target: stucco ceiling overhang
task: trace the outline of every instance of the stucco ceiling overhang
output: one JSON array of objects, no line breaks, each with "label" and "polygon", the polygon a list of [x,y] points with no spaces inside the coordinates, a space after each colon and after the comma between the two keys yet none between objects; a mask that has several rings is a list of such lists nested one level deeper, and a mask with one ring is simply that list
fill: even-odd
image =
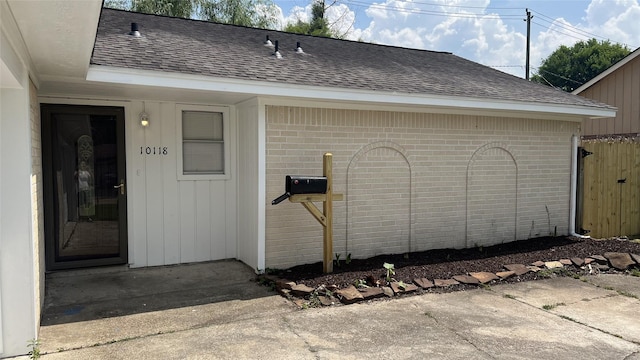
[{"label": "stucco ceiling overhang", "polygon": [[64,77],[68,78],[85,79],[95,39],[102,4],[102,0],[33,0],[29,1],[21,0],[6,0],[6,7],[13,17],[23,41],[28,49],[30,59],[23,59],[34,67],[33,71],[40,81],[44,82],[48,79]]}]

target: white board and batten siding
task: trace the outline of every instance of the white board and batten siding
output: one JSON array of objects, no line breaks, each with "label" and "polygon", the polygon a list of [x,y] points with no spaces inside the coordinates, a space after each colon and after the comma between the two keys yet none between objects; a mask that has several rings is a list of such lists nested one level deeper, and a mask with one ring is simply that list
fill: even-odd
[{"label": "white board and batten siding", "polygon": [[[129,216],[129,262],[132,267],[151,266],[225,259],[237,257],[236,244],[236,125],[234,108],[226,107],[229,111],[228,127],[229,155],[226,169],[229,173],[224,178],[180,180],[179,161],[181,141],[178,129],[182,104],[167,102],[140,101],[131,103],[127,116],[127,156]],[[140,124],[138,114],[143,111],[149,115],[150,125],[144,129]],[[197,110],[217,111],[220,107],[210,107],[198,105]]]}]

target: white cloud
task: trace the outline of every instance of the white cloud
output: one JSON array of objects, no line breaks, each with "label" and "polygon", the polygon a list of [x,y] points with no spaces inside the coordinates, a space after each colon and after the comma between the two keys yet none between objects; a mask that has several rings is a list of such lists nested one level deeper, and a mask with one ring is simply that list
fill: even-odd
[{"label": "white cloud", "polygon": [[[345,38],[395,46],[451,52],[459,56],[523,77],[525,60],[526,29],[523,8],[522,17],[502,16],[488,9],[490,0],[431,0],[427,2],[407,0],[387,0],[368,6],[364,13],[366,20],[358,19],[360,24],[367,23],[361,28],[355,28],[355,12],[343,3],[337,3],[327,10],[327,19]],[[534,18],[533,33],[531,41],[531,66],[535,68],[560,45],[572,46],[575,42],[593,37],[592,34],[627,44],[634,50],[640,43],[640,6],[637,0],[591,0],[580,23],[571,23],[561,17],[556,17],[551,20],[542,17]],[[285,21],[295,21],[299,18],[306,22],[310,19],[311,7],[294,7]],[[574,27],[580,29],[584,33],[570,31]]]}]

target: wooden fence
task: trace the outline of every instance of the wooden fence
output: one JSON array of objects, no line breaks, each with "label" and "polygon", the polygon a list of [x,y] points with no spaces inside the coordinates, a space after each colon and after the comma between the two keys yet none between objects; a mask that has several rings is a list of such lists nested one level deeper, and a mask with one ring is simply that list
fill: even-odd
[{"label": "wooden fence", "polygon": [[595,238],[607,238],[617,236],[632,236],[640,234],[640,137],[633,139],[606,139],[582,140],[583,149],[593,154],[583,157],[579,156],[581,192],[580,203],[578,210],[582,214],[580,228],[591,231],[587,234]]}]

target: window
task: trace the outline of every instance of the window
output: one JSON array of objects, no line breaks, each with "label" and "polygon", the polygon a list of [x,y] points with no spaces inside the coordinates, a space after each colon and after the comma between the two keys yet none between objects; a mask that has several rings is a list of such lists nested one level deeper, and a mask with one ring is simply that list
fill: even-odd
[{"label": "window", "polygon": [[179,140],[181,144],[178,150],[178,179],[187,180],[229,178],[229,148],[228,109],[219,107],[187,106],[177,106],[177,117]]}]

